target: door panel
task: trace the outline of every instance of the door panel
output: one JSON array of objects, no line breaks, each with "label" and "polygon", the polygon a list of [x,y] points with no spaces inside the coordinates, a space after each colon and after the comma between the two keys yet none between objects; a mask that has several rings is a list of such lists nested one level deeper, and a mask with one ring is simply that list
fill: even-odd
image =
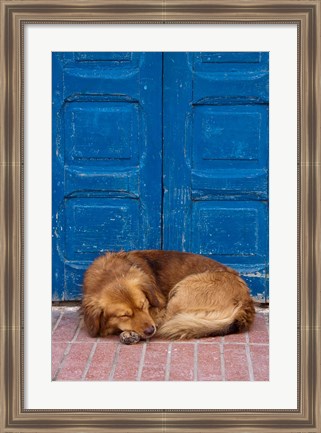
[{"label": "door panel", "polygon": [[213,258],[238,269],[251,285],[251,291],[263,300],[267,298],[268,276],[268,53],[164,53],[164,148],[164,248],[196,252]]},{"label": "door panel", "polygon": [[162,57],[161,53],[54,53],[53,58],[53,269],[53,299],[69,300],[79,298],[84,269],[100,254],[107,250],[161,248],[162,138]]},{"label": "door panel", "polygon": [[241,102],[247,104],[252,103],[259,104],[268,102],[268,53],[244,53],[240,52],[232,53],[204,53],[189,53],[187,60],[187,67],[191,72],[193,76],[193,104],[205,104],[239,105]]},{"label": "door panel", "polygon": [[233,167],[237,164],[238,168],[266,168],[267,152],[267,135],[261,131],[267,131],[268,117],[268,110],[266,105],[228,105],[224,106],[220,105],[198,105],[194,107],[193,117],[193,165],[202,168],[222,168]]}]

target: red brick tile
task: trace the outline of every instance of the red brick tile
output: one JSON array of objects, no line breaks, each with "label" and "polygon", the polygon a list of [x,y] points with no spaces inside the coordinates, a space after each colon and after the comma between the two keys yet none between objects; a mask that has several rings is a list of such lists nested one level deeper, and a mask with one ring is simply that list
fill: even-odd
[{"label": "red brick tile", "polygon": [[71,341],[75,334],[76,330],[78,326],[79,320],[78,312],[72,311],[68,311],[63,314],[63,315],[56,329],[53,334],[52,339],[54,341]]},{"label": "red brick tile", "polygon": [[255,381],[269,381],[269,346],[251,345],[250,347],[250,351],[254,376]]},{"label": "red brick tile", "polygon": [[112,380],[126,380],[131,381],[136,380],[139,369],[140,362],[143,348],[144,347],[142,343],[139,343],[135,345],[121,345],[119,351],[117,363],[114,374]]},{"label": "red brick tile", "polygon": [[112,341],[113,342],[118,343],[119,341],[119,335],[109,335],[106,337],[99,337],[98,340],[99,343],[107,343]]},{"label": "red brick tile", "polygon": [[234,334],[231,334],[224,336],[224,343],[241,343],[245,344],[246,342],[246,333],[238,333]]},{"label": "red brick tile", "polygon": [[108,380],[112,368],[116,350],[117,343],[113,342],[109,342],[105,343],[98,343],[90,365],[86,375],[85,380],[90,381],[95,381]]},{"label": "red brick tile", "polygon": [[225,379],[229,381],[246,381],[250,380],[249,373],[248,363],[246,353],[246,346],[244,345],[229,344],[224,346],[224,352],[225,374]]},{"label": "red brick tile", "polygon": [[150,342],[152,343],[147,344],[144,362],[144,366],[142,372],[141,380],[144,381],[152,380],[155,381],[161,381],[165,380],[166,366],[169,343],[154,343]]},{"label": "red brick tile", "polygon": [[68,345],[68,342],[52,342],[51,362],[52,362],[52,377],[53,379],[59,367],[64,356],[64,353]]},{"label": "red brick tile", "polygon": [[82,323],[78,334],[76,340],[78,342],[93,342],[97,339],[95,338],[94,338],[89,335],[87,330],[83,323]]},{"label": "red brick tile", "polygon": [[[82,380],[86,372],[85,380],[127,380],[158,381],[169,380],[173,381],[184,380],[188,381],[193,380],[197,368],[197,380],[203,381],[208,380],[248,380],[263,381],[269,379],[269,365],[268,328],[265,315],[258,313],[252,328],[248,334],[233,334],[223,337],[210,337],[184,342],[169,342],[156,337],[146,344],[141,343],[131,346],[119,345],[119,336],[110,336],[103,338],[91,338],[82,325],[68,354],[64,357],[65,350],[69,348],[68,343],[74,338],[80,319],[78,310],[64,310],[53,308],[52,313],[52,325],[57,327],[53,334],[52,343],[52,377],[57,376],[57,380]],[[224,344],[224,370],[221,371],[220,343]],[[250,352],[251,362],[251,378],[248,366],[248,356]],[[195,347],[197,343],[197,365],[195,365]],[[143,350],[145,350],[144,363],[141,362]],[[171,345],[171,354],[168,358],[168,349]],[[92,355],[92,349],[96,343],[96,350]],[[171,365],[166,365],[169,358]],[[61,310],[63,314],[59,320]]]},{"label": "red brick tile", "polygon": [[53,330],[61,314],[62,313],[60,309],[53,309],[52,312],[52,328]]},{"label": "red brick tile", "polygon": [[256,331],[251,334],[249,334],[249,339],[250,343],[259,344],[268,344],[269,342],[269,337],[267,333],[265,332]]},{"label": "red brick tile", "polygon": [[222,380],[221,366],[221,362],[220,347],[218,344],[198,344],[198,358],[197,379],[201,381],[211,380],[216,381]]},{"label": "red brick tile", "polygon": [[172,348],[170,368],[170,375],[169,380],[178,381],[182,380],[185,381],[190,381],[194,380],[194,344],[188,343],[173,343]]},{"label": "red brick tile", "polygon": [[249,339],[250,343],[262,343],[267,344],[269,341],[268,329],[266,323],[265,317],[261,314],[257,314],[255,318],[254,322],[249,332]]},{"label": "red brick tile", "polygon": [[81,380],[84,371],[89,357],[94,343],[73,343],[69,352],[66,357],[62,368],[57,376],[57,380]]}]

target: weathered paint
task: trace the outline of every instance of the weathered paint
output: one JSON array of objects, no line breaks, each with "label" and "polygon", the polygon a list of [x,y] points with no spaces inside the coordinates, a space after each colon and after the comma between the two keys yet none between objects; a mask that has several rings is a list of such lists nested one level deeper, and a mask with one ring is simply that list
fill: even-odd
[{"label": "weathered paint", "polygon": [[75,299],[80,297],[83,272],[92,260],[106,250],[161,248],[162,143],[162,53],[53,53],[53,257],[53,295],[55,299]]},{"label": "weathered paint", "polygon": [[155,248],[173,249],[201,253],[235,267],[248,281],[253,295],[266,299],[268,293],[268,53],[96,53],[53,53],[53,295],[55,299],[76,299],[80,297],[82,272],[97,255],[107,250]]},{"label": "weathered paint", "polygon": [[263,294],[264,299],[268,297],[268,104],[269,100],[268,83],[268,53],[165,53],[164,60],[164,247],[200,253],[236,268],[248,282],[253,295]]}]

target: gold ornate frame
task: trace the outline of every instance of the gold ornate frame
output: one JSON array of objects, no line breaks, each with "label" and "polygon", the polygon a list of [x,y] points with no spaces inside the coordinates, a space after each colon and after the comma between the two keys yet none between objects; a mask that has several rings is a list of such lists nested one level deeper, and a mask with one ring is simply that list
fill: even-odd
[{"label": "gold ornate frame", "polygon": [[[320,224],[321,190],[321,79],[321,0],[95,0],[1,0],[0,99],[0,242],[0,375],[0,431],[9,433],[38,431],[55,432],[79,431],[86,432],[200,432],[211,431],[264,432],[319,433],[321,429],[320,379],[321,375],[320,326],[321,237]],[[231,23],[235,24],[252,23],[296,24],[298,28],[298,130],[299,216],[298,227],[299,253],[298,274],[299,278],[298,369],[299,385],[297,410],[227,411],[129,410],[117,411],[25,410],[24,405],[23,341],[24,335],[23,298],[23,171],[24,163],[23,154],[24,138],[23,45],[24,27],[25,23],[92,23],[143,23],[168,24]]]}]

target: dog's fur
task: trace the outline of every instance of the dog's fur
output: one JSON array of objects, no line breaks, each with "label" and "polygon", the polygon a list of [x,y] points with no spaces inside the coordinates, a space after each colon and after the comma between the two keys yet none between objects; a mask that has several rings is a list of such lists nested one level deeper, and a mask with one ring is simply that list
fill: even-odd
[{"label": "dog's fur", "polygon": [[247,287],[236,271],[211,259],[195,254],[170,251],[146,250],[129,252],[109,253],[96,259],[86,272],[84,278],[84,294],[82,304],[85,324],[91,336],[104,336],[112,334],[121,334],[121,341],[128,345],[155,335],[168,339],[186,339],[228,334],[247,330],[253,321],[255,313],[254,306]]}]

